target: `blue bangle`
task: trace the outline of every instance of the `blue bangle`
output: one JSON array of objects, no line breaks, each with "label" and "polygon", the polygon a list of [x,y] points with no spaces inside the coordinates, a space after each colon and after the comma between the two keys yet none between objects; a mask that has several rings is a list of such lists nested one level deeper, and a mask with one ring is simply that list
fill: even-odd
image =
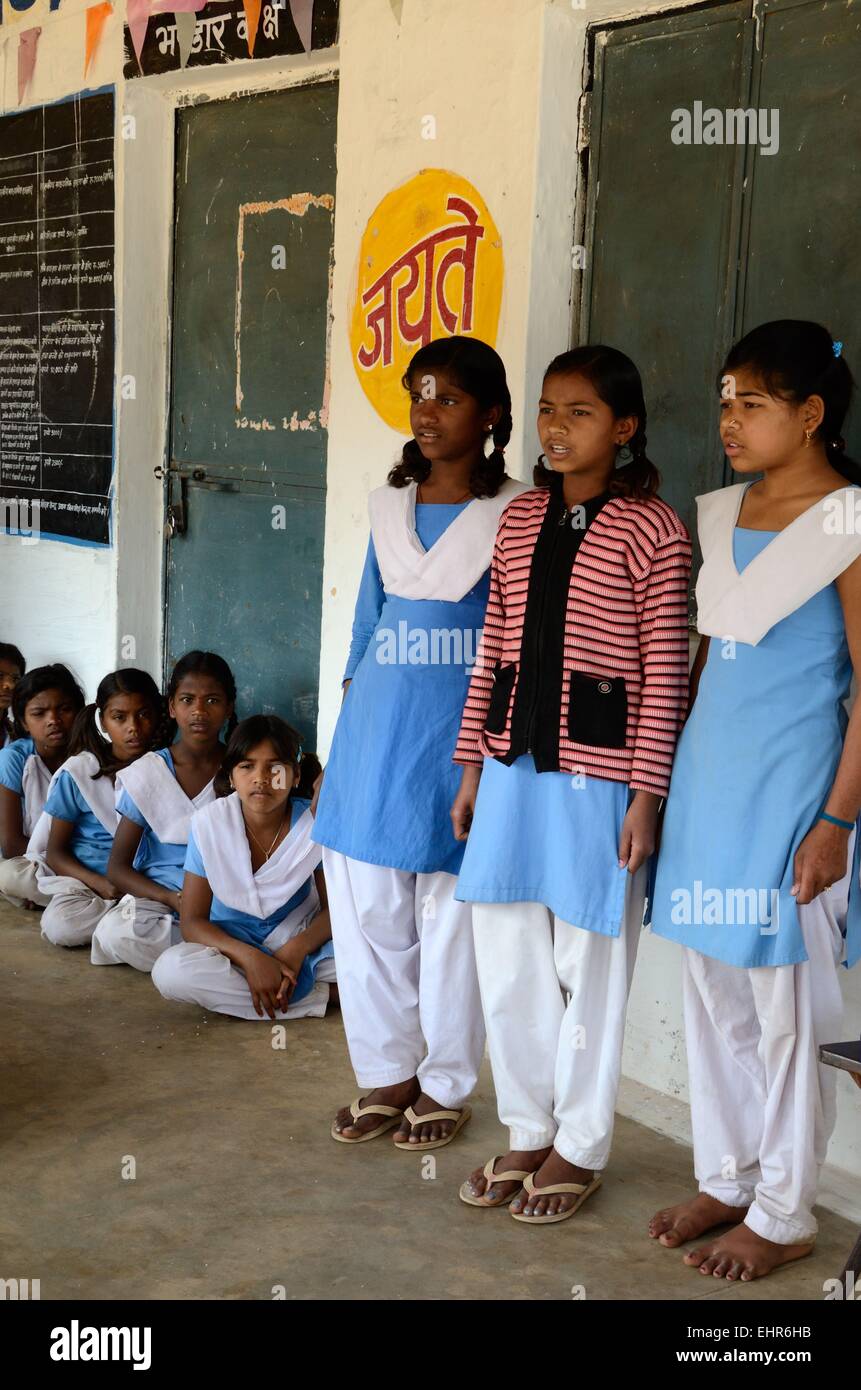
[{"label": "blue bangle", "polygon": [[823,811],[818,818],[821,819],[850,831],[855,828],[855,822],[842,819],[829,814]]}]

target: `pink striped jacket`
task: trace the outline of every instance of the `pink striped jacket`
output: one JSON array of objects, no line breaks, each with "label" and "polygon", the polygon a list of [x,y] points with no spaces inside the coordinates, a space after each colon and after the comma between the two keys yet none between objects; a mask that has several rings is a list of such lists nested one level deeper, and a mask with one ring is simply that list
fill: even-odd
[{"label": "pink striped jacket", "polygon": [[[628,783],[632,789],[667,794],[676,742],[686,712],[688,692],[688,638],[687,593],[691,562],[691,540],[678,514],[662,500],[614,497],[602,508],[583,537],[573,563],[565,618],[563,678],[559,716],[559,769]],[[480,650],[471,680],[454,757],[456,764],[481,764],[484,755],[505,758],[511,747],[511,716],[517,692],[526,605],[537,600],[531,581],[533,553],[551,497],[547,488],[534,488],[515,497],[502,514],[493,552],[489,598]]]}]

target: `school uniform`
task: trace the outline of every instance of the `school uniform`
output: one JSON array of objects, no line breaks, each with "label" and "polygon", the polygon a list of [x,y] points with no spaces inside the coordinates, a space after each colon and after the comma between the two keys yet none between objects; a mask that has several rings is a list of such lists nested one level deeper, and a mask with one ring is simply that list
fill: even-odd
[{"label": "school uniform", "polygon": [[499,1112],[515,1151],[554,1147],[568,1162],[595,1171],[606,1166],[610,1151],[628,995],[642,921],[648,866],[632,874],[617,865],[621,828],[634,791],[665,793],[687,696],[687,592],[691,542],[675,512],[658,498],[640,502],[602,494],[571,513],[564,503],[562,474],[553,476],[549,488],[533,489],[508,507],[497,535],[481,660],[471,680],[454,761],[483,767],[456,896],[472,903],[475,951]]},{"label": "school uniform", "polygon": [[[116,774],[116,810],[144,830],[133,863],[133,869],[171,891],[181,890],[192,814],[216,799],[212,780],[191,800],[178,782],[170,748],[148,753]],[[161,952],[181,941],[177,915],[156,900],[126,893],[101,919],[92,937],[91,962],[95,965],[127,964],[148,973]]]},{"label": "school uniform", "polygon": [[[192,816],[184,871],[207,879],[213,895],[208,919],[232,936],[270,955],[306,929],[321,907],[313,875],[322,855],[311,839],[312,818],[307,799],[291,798],[291,830],[267,861],[254,873],[239,798],[234,792],[207,805]],[[152,981],[164,997],[248,1020],[258,1020],[244,973],[216,948],[184,941],[165,950],[152,965]],[[330,983],[335,981],[334,949],[331,940],[305,957],[288,1009],[276,1012],[277,1019],[325,1015]]]},{"label": "school uniform", "polygon": [[91,752],[81,752],[68,759],[51,779],[43,813],[37,822],[25,853],[36,865],[36,880],[39,891],[50,899],[41,918],[41,934],[54,944],[72,947],[89,944],[98,921],[114,903],[104,898],[73,876],[54,874],[45,860],[52,817],[71,821],[74,827],[68,850],[83,866],[99,874],[106,874],[118,818],[114,803],[114,784],[109,776],[95,776],[100,764]]},{"label": "school uniform", "polygon": [[460,1108],[474,1087],[485,1045],[467,905],[455,901],[454,890],[463,852],[452,831],[449,812],[460,777],[450,761],[486,608],[490,559],[499,516],[524,485],[507,479],[495,497],[448,505],[416,504],[416,485],[377,488],[369,497],[371,535],[357,603],[345,680],[349,680],[318,804],[313,837],[322,846],[339,970],[339,991],[351,1061],[361,1088],[389,1087],[417,1076],[422,1088],[445,1108]]},{"label": "school uniform", "polygon": [[842,752],[852,668],[835,580],[861,552],[861,536],[829,533],[829,506],[856,491],[846,487],[808,510],[781,533],[737,527],[746,483],[698,497],[698,521],[703,563],[697,584],[698,630],[712,639],[690,717],[681,736],[664,822],[652,906],[652,931],[683,945],[684,996],[696,1173],[700,1189],[733,1206],[751,1206],[744,1222],[765,1238],[783,1245],[811,1240],[818,1228],[811,1209],[834,1118],[834,1072],[818,1063],[818,1046],[840,1036],[842,1005],[836,964],[854,965],[861,954],[860,836],[850,833],[847,873],[808,905],[799,906],[791,893],[795,853],[826,803]]},{"label": "school uniform", "polygon": [[[22,833],[29,838],[43,810],[51,778],[51,774],[37,752],[33,738],[26,737],[8,743],[0,751],[0,783],[21,798]],[[14,906],[21,907],[26,900],[45,906],[49,899],[39,890],[36,879],[36,866],[25,854],[7,859],[0,858],[0,895]]]}]

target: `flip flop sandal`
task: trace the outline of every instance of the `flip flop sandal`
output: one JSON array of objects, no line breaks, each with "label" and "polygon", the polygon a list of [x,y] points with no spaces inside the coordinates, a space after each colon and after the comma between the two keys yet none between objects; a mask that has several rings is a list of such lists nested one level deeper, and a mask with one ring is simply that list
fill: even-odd
[{"label": "flip flop sandal", "polygon": [[351,1115],[355,1121],[361,1116],[372,1114],[382,1115],[386,1118],[379,1125],[355,1138],[348,1137],[336,1130],[334,1122],[330,1132],[332,1138],[339,1142],[350,1144],[359,1144],[373,1139],[385,1133],[397,1125],[404,1114],[402,1110],[394,1107],[377,1104],[360,1106],[360,1096],[350,1106]]},{"label": "flip flop sandal", "polygon": [[560,1213],[538,1216],[531,1216],[509,1212],[513,1219],[529,1224],[548,1224],[563,1221],[574,1215],[581,1205],[601,1184],[601,1176],[595,1177],[589,1184],[561,1183],[547,1187],[536,1187],[533,1174],[528,1174],[523,1185],[530,1198],[534,1196],[538,1197],[559,1195],[572,1193],[577,1195],[577,1201],[568,1209]]},{"label": "flip flop sandal", "polygon": [[455,1125],[449,1135],[441,1139],[416,1143],[394,1140],[394,1147],[414,1153],[424,1152],[444,1146],[452,1141],[471,1116],[470,1106],[464,1106],[461,1110],[441,1109],[418,1116],[411,1105],[402,1112],[412,1127],[438,1120],[456,1120]]},{"label": "flip flop sandal", "polygon": [[[511,1170],[500,1173],[494,1173],[494,1166],[503,1155],[499,1155],[490,1159],[485,1166],[483,1172],[487,1185],[485,1192],[497,1182],[516,1181],[521,1183],[528,1175],[528,1170]],[[459,1193],[460,1199],[467,1204],[488,1209],[507,1206],[517,1195],[516,1191],[498,1201],[484,1201],[484,1194],[479,1198],[473,1194],[467,1181],[461,1187]]]}]

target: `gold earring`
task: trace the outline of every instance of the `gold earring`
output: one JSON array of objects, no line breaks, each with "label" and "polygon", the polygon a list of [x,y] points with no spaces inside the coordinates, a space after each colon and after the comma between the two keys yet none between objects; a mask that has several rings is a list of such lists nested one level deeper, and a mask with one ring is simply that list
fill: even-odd
[{"label": "gold earring", "polygon": [[805,434],[806,446],[809,446],[811,441],[813,431],[809,430],[805,430]]}]

